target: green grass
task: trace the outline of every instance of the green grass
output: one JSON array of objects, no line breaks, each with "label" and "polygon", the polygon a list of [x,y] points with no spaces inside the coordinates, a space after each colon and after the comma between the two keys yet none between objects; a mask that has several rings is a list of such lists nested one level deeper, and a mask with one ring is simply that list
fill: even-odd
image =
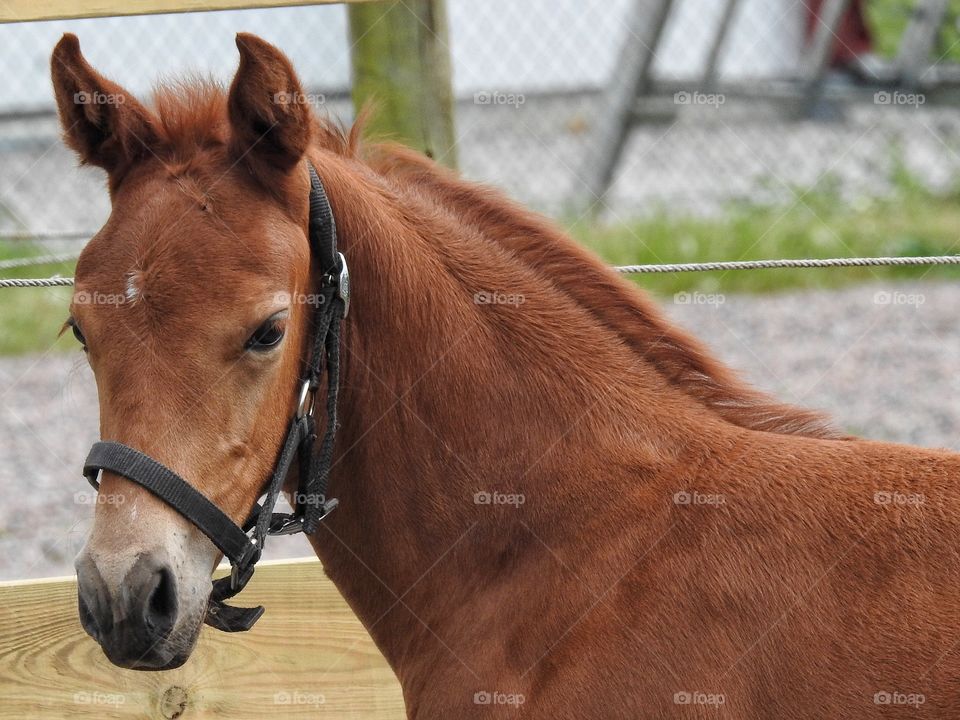
[{"label": "green grass", "polygon": [[[0,289],[0,355],[16,355],[31,352],[42,352],[51,348],[56,351],[76,348],[76,344],[70,336],[58,339],[57,335],[67,316],[72,289],[67,287],[54,288]],[[72,264],[35,266],[0,271],[0,278],[21,277],[47,277],[57,273],[70,276],[74,273]],[[0,242],[0,259],[7,259],[33,256],[45,253],[25,242]]]},{"label": "green grass", "polygon": [[[868,0],[865,4],[868,25],[873,33],[875,50],[879,55],[889,58],[895,56],[904,30],[908,23],[912,9],[918,0]],[[936,60],[956,62],[960,60],[960,32],[957,21],[960,16],[960,0],[950,0],[944,22],[939,34],[938,42],[934,49],[931,62]]]},{"label": "green grass", "polygon": [[[733,206],[720,220],[662,215],[628,224],[603,227],[579,226],[570,229],[575,237],[614,265],[784,258],[807,258],[960,254],[960,193],[936,197],[902,180],[897,194],[889,199],[866,201],[853,207],[837,199],[831,187],[823,187],[805,194],[802,202],[790,207]],[[833,288],[859,282],[898,279],[960,279],[960,267],[923,267],[901,268],[863,268],[759,270],[631,276],[640,285],[659,294],[669,295],[681,291],[760,293],[800,288]]]}]

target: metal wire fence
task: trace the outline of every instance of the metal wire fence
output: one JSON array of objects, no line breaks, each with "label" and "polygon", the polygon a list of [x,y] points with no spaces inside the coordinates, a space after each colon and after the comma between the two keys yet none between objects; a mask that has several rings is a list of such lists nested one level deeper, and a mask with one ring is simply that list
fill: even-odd
[{"label": "metal wire fence", "polygon": [[[952,189],[960,166],[960,116],[951,106],[950,83],[939,70],[949,59],[938,34],[920,77],[908,93],[871,54],[910,24],[905,0],[897,31],[871,26],[872,45],[855,53],[840,24],[829,28],[833,40],[814,94],[806,92],[815,35],[833,4],[862,10],[861,3],[803,0],[674,0],[668,7],[637,99],[630,108],[631,122],[601,210],[614,219],[654,212],[713,214],[732,203],[792,203],[799,194],[824,181],[843,198],[884,195],[904,171],[935,190]],[[637,24],[638,12],[654,24],[658,0],[488,0],[482,3],[448,0],[460,167],[467,176],[504,187],[513,197],[557,216],[574,217],[596,200],[595,169],[609,141],[612,87],[633,70],[625,65],[625,49],[651,43],[646,26]],[[350,70],[345,7],[310,7],[20,24],[0,27],[0,233],[68,235],[47,245],[59,248],[101,225],[109,211],[102,179],[96,170],[80,170],[59,141],[47,70],[50,49],[63,31],[76,32],[92,64],[136,93],[147,94],[156,80],[189,72],[229,81],[237,60],[231,36],[241,29],[260,34],[289,53],[309,90],[323,96],[326,112],[350,120]],[[857,54],[859,66],[834,62],[845,54]]]}]

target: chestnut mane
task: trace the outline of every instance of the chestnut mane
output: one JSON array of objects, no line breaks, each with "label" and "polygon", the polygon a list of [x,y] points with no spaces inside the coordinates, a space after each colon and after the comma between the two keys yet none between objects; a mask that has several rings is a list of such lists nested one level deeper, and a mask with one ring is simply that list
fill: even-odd
[{"label": "chestnut mane", "polygon": [[[544,218],[518,205],[496,190],[464,179],[415,152],[391,143],[359,146],[365,112],[349,129],[314,113],[313,141],[326,150],[345,157],[357,158],[389,182],[400,197],[411,192],[438,212],[470,226],[481,237],[501,247],[577,303],[635,353],[650,363],[667,381],[728,422],[744,428],[788,435],[835,439],[843,437],[821,414],[783,404],[749,387],[709,353],[703,345],[673,325],[646,295],[618,276]],[[161,86],[153,95],[159,121],[158,137],[176,156],[187,157],[201,148],[228,143],[227,94],[222,86],[204,79]]]},{"label": "chestnut mane", "polygon": [[843,437],[821,414],[778,402],[750,388],[707,351],[703,345],[668,321],[647,296],[625,281],[545,219],[505,197],[500,191],[463,179],[416,152],[395,144],[382,144],[371,148],[369,161],[382,175],[396,179],[400,192],[415,186],[439,211],[451,214],[512,254],[531,269],[548,278],[551,284],[590,312],[597,321],[616,334],[623,343],[651,364],[664,378],[727,421],[744,428],[790,435],[837,439]]}]

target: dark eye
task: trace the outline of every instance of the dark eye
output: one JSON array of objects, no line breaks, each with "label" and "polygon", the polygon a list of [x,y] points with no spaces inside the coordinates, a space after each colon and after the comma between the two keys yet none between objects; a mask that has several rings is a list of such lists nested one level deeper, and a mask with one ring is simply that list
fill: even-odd
[{"label": "dark eye", "polygon": [[87,343],[85,338],[76,321],[72,318],[67,321],[67,323],[70,327],[75,338],[83,347],[85,351],[87,348]]},{"label": "dark eye", "polygon": [[250,337],[245,345],[245,349],[257,351],[266,351],[275,347],[280,343],[284,336],[285,331],[282,322],[276,318],[271,318],[260,325],[257,329]]}]

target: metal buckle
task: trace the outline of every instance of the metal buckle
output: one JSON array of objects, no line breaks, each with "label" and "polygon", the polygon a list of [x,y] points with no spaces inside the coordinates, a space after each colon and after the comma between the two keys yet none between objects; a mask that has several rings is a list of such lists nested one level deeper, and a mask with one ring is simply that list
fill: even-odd
[{"label": "metal buckle", "polygon": [[338,253],[341,265],[341,268],[338,279],[338,294],[344,305],[343,317],[345,318],[349,313],[350,301],[350,279],[348,267],[343,253]]},{"label": "metal buckle", "polygon": [[307,415],[313,415],[315,404],[315,395],[311,390],[311,384],[309,380],[305,380],[302,385],[300,391],[296,416],[299,419]]},{"label": "metal buckle", "polygon": [[271,528],[267,531],[270,536],[290,535],[302,532],[303,527],[302,526],[303,522],[301,517],[295,516],[288,518],[275,529]]}]

